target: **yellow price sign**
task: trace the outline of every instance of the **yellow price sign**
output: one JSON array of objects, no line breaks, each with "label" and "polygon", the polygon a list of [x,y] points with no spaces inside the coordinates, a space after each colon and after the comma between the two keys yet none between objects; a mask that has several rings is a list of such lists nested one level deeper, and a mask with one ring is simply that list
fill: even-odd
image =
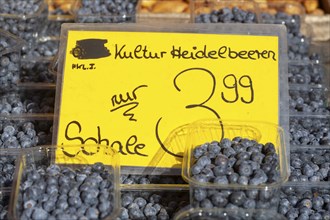
[{"label": "yellow price sign", "polygon": [[[177,165],[181,150],[165,146],[164,141],[171,131],[181,125],[205,118],[264,121],[279,124],[279,36],[268,36],[200,33],[145,32],[110,31],[90,31],[68,30],[61,86],[61,98],[59,102],[59,112],[57,136],[57,145],[69,145],[100,144],[117,150],[121,155],[121,166],[144,167],[151,164],[159,150],[165,151],[164,157],[158,162],[158,167],[167,168]],[[81,152],[88,157],[88,152]]]}]

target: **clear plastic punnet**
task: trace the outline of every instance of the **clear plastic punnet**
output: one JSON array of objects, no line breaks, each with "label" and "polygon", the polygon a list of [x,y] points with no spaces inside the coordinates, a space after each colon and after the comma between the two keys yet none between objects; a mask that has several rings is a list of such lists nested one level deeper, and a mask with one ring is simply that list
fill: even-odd
[{"label": "clear plastic punnet", "polygon": [[24,44],[24,41],[14,35],[9,33],[10,32],[5,31],[0,28],[0,63],[1,61],[0,70],[0,93],[10,89],[16,88],[19,78],[20,68],[21,50]]},{"label": "clear plastic punnet", "polygon": [[49,70],[51,61],[51,57],[38,56],[40,57],[33,57],[36,59],[32,59],[31,57],[24,57],[26,58],[21,61],[21,66],[20,77],[18,85],[20,89],[24,90],[25,89],[32,89],[30,90],[39,89],[44,89],[55,90],[56,74]]},{"label": "clear plastic punnet", "polygon": [[66,20],[48,20],[46,24],[41,32],[39,40],[41,39],[41,41],[53,40],[57,40],[59,41],[61,30],[61,25],[64,23],[74,23],[74,21],[73,19],[70,19]]},{"label": "clear plastic punnet", "polygon": [[192,23],[258,23],[258,16],[259,12],[258,5],[251,1],[247,1],[241,0],[237,1],[223,0],[225,1],[220,0],[208,1],[198,0],[194,0],[196,1],[191,1],[190,5],[191,5],[190,11],[191,15],[190,18]]},{"label": "clear plastic punnet", "polygon": [[290,165],[290,169],[291,171],[289,179],[290,183],[306,185],[325,186],[330,186],[330,177],[328,171],[329,171],[330,157],[330,145],[322,146],[318,146],[317,147],[315,143],[314,146],[291,146]]},{"label": "clear plastic punnet", "polygon": [[19,115],[14,115],[0,116],[0,132],[1,138],[0,145],[0,149],[22,149],[34,147],[38,145],[44,145],[51,144],[52,134],[53,118],[53,114],[32,114],[28,116],[23,114],[17,114]]},{"label": "clear plastic punnet", "polygon": [[3,219],[8,219],[9,202],[10,196],[10,191],[5,190],[0,187],[0,218]]},{"label": "clear plastic punnet", "polygon": [[290,1],[292,2],[282,1],[277,1],[267,2],[256,0],[257,3],[260,10],[260,23],[277,24],[286,24],[289,33],[299,33],[301,25],[305,23],[305,17],[306,15],[304,7],[298,2]]},{"label": "clear plastic punnet", "polygon": [[329,210],[330,184],[324,184],[320,185],[319,183],[307,183],[299,181],[300,182],[289,182],[285,184],[281,187],[280,198],[280,204],[278,207],[278,212],[285,216],[287,219],[292,217],[297,218],[304,218],[313,219],[317,218],[322,219],[329,219],[330,215]]},{"label": "clear plastic punnet", "polygon": [[214,207],[223,208],[229,208],[238,207],[248,209],[274,209],[278,206],[279,197],[278,193],[281,185],[287,181],[289,175],[284,134],[283,129],[274,124],[259,122],[228,121],[208,120],[201,120],[191,124],[188,134],[186,149],[183,160],[182,175],[185,180],[189,183],[190,191],[190,202],[193,207],[204,207],[206,203],[211,203]]},{"label": "clear plastic punnet", "polygon": [[136,23],[136,13],[138,2],[137,0],[115,1],[114,0],[113,4],[107,5],[108,3],[104,0],[97,1],[91,0],[84,0],[80,1],[76,1],[72,8],[72,12],[74,16],[75,23]]},{"label": "clear plastic punnet", "polygon": [[289,93],[290,101],[289,99],[290,107],[290,115],[299,114],[311,115],[320,116],[328,116],[330,115],[329,94],[329,88],[313,88],[307,86],[303,87],[304,86],[297,86],[299,87],[290,88]]},{"label": "clear plastic punnet", "polygon": [[179,212],[174,216],[174,220],[228,220],[232,219],[239,220],[275,220],[285,220],[286,218],[280,214],[275,211],[269,210],[257,210],[235,209],[212,208],[190,208],[192,209],[184,210]]},{"label": "clear plastic punnet", "polygon": [[[176,214],[181,210],[185,210],[190,207],[189,202],[189,190],[185,189],[170,189],[166,188],[150,189],[121,189],[121,200],[122,202],[121,211],[118,217],[121,219],[129,218],[130,219],[146,219],[150,218],[163,219],[173,219]],[[138,203],[138,207],[134,205]]]},{"label": "clear plastic punnet", "polygon": [[[13,188],[10,200],[9,215],[10,219],[20,219],[24,218],[43,219],[54,217],[58,219],[72,219],[84,216],[91,219],[113,219],[117,217],[121,203],[119,183],[119,156],[117,152],[112,149],[101,145],[67,146],[39,146],[25,151],[20,158],[17,166]],[[99,149],[93,154],[85,154],[91,149]],[[93,162],[97,157],[102,158],[103,162]],[[82,152],[74,155],[68,156],[74,152]],[[91,162],[91,157],[96,157],[94,158]]]},{"label": "clear plastic punnet", "polygon": [[304,146],[309,147],[323,147],[330,146],[330,138],[329,134],[330,122],[330,115],[314,114],[310,114],[302,113],[300,114],[295,114],[290,116],[290,128],[289,132],[290,138],[290,148],[295,147],[300,147]]},{"label": "clear plastic punnet", "polygon": [[9,32],[21,38],[27,42],[26,49],[30,48],[34,45],[40,31],[47,20],[48,10],[46,1],[42,0],[21,0],[13,1],[9,0],[5,0],[1,2],[0,15],[0,28]]},{"label": "clear plastic punnet", "polygon": [[51,117],[54,113],[55,91],[54,89],[19,89],[21,90],[11,91],[6,93],[0,94],[0,102],[1,106],[0,111],[0,116],[32,116],[37,114],[41,114],[45,117],[47,115]]},{"label": "clear plastic punnet", "polygon": [[38,45],[33,49],[23,54],[22,59],[22,60],[30,62],[41,62],[46,61],[50,62],[56,54],[58,52],[60,40],[57,38],[50,37],[45,36],[38,38],[38,39],[36,43]]},{"label": "clear plastic punnet", "polygon": [[21,153],[19,149],[2,149],[1,147],[0,152],[0,165],[1,169],[0,170],[1,174],[0,185],[0,192],[3,191],[8,191],[10,192],[12,188],[12,184],[14,180],[14,176],[16,165],[17,162],[18,164],[20,153]]},{"label": "clear plastic punnet", "polygon": [[330,76],[329,68],[324,64],[318,63],[296,63],[292,62],[294,63],[289,63],[288,68],[288,73],[289,85],[290,89],[297,89],[318,88],[329,88],[330,86],[329,80]]}]

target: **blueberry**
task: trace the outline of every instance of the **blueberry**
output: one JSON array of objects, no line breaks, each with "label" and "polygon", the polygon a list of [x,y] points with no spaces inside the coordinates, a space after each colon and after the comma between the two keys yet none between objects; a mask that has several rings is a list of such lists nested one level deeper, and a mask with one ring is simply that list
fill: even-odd
[{"label": "blueberry", "polygon": [[253,176],[250,180],[249,183],[253,185],[259,185],[263,183],[266,183],[267,179],[267,176],[263,170],[259,169],[253,172]]},{"label": "blueberry", "polygon": [[211,160],[210,158],[206,156],[204,156],[200,157],[197,161],[196,164],[204,168],[205,166],[211,164]]},{"label": "blueberry", "polygon": [[248,209],[254,209],[256,206],[256,201],[253,199],[248,199],[243,203],[242,207]]},{"label": "blueberry", "polygon": [[253,172],[253,170],[250,164],[246,162],[244,164],[244,162],[240,164],[238,170],[239,175],[244,176],[250,176]]},{"label": "blueberry", "polygon": [[228,165],[228,157],[224,155],[220,154],[215,158],[215,160],[214,164],[218,166],[225,167]]},{"label": "blueberry", "polygon": [[235,205],[240,206],[245,202],[247,198],[246,197],[245,193],[241,191],[236,191],[232,193],[229,198],[229,201]]},{"label": "blueberry", "polygon": [[144,209],[144,213],[146,217],[149,217],[156,216],[157,212],[156,208],[154,208],[152,203],[148,203],[145,207]]},{"label": "blueberry", "polygon": [[98,219],[99,214],[99,210],[95,208],[91,207],[89,207],[86,211],[86,217],[89,219]]},{"label": "blueberry", "polygon": [[218,192],[218,193],[213,194],[211,198],[212,204],[217,207],[225,207],[227,205],[228,201],[222,194]]},{"label": "blueberry", "polygon": [[200,201],[204,200],[207,196],[207,191],[204,189],[197,189],[199,188],[195,189],[193,192],[193,195],[195,200]]},{"label": "blueberry", "polygon": [[236,173],[234,173],[228,177],[229,183],[237,183],[238,179],[239,179],[239,175]]},{"label": "blueberry", "polygon": [[213,202],[208,199],[205,199],[200,202],[200,206],[203,208],[213,208],[214,207]]},{"label": "blueberry", "polygon": [[321,214],[319,213],[315,213],[311,215],[310,215],[309,219],[312,220],[322,220],[323,219]]},{"label": "blueberry", "polygon": [[48,216],[48,213],[44,210],[41,208],[35,208],[32,214],[32,218],[34,219],[38,219],[42,220],[40,219],[44,219],[46,220]]},{"label": "blueberry", "polygon": [[248,185],[249,183],[249,178],[246,176],[240,176],[237,181],[238,184],[243,185]]},{"label": "blueberry", "polygon": [[217,166],[213,168],[213,172],[216,177],[221,176],[222,176],[226,175],[227,171],[227,167],[219,166]]},{"label": "blueberry", "polygon": [[214,183],[221,184],[228,184],[229,182],[226,176],[219,176],[214,179]]},{"label": "blueberry", "polygon": [[320,196],[316,196],[318,197],[314,197],[312,201],[313,207],[313,209],[318,210],[322,209],[322,208],[324,204],[323,198]]},{"label": "blueberry", "polygon": [[128,210],[130,218],[133,219],[143,219],[144,215],[144,213],[142,212],[143,211],[137,208],[132,208]]}]

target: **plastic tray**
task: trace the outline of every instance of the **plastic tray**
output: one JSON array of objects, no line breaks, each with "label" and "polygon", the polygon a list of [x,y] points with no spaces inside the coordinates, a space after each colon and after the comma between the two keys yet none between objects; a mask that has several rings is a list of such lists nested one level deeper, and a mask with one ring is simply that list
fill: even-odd
[{"label": "plastic tray", "polygon": [[[308,219],[314,219],[318,217],[320,219],[329,219],[330,215],[326,207],[328,203],[329,207],[330,188],[330,184],[321,186],[316,183],[308,183],[310,184],[302,183],[293,183],[289,182],[281,188],[280,198],[281,198],[279,207],[278,212],[284,214],[288,219],[293,218],[298,218],[300,214],[304,212],[308,213],[307,215]],[[321,203],[317,205],[316,201],[321,198]],[[288,207],[282,207],[287,205],[288,203]]]},{"label": "plastic tray", "polygon": [[54,90],[56,89],[56,75],[50,69],[50,64],[53,58],[54,57],[46,57],[42,56],[40,57],[26,57],[21,60],[21,69],[20,78],[17,84],[17,90]]},{"label": "plastic tray", "polygon": [[[281,185],[287,180],[289,173],[288,169],[285,144],[283,130],[279,127],[273,124],[257,122],[250,122],[205,120],[201,120],[191,124],[189,131],[187,143],[183,161],[182,175],[185,180],[188,181],[190,188],[190,202],[193,207],[201,207],[204,200],[209,199],[210,201],[215,193],[229,199],[218,203],[216,207],[223,208],[229,208],[228,204],[232,194],[235,192],[242,194],[242,192],[247,195],[251,193],[256,193],[252,198],[255,202],[255,207],[259,209],[271,209],[277,206],[278,198],[278,191]],[[198,182],[191,174],[191,168],[195,161],[193,158],[193,152],[195,147],[205,143],[209,143],[215,140],[219,141],[225,138],[232,139],[237,136],[257,141],[259,143],[265,144],[269,142],[273,143],[279,159],[278,171],[279,173],[279,178],[273,182],[256,185],[222,184],[206,182]],[[246,208],[243,203],[237,202],[237,206]],[[234,200],[233,197],[230,201]]]},{"label": "plastic tray", "polygon": [[[166,189],[160,188],[158,189],[149,189],[145,190],[139,189],[122,189],[121,192],[122,197],[121,202],[121,213],[119,216],[120,219],[127,219],[127,213],[129,217],[128,219],[150,219],[151,217],[147,211],[150,206],[156,209],[156,213],[157,219],[173,219],[174,215],[180,210],[190,207],[189,202],[189,190]],[[141,215],[139,217],[132,215],[134,211],[130,212],[130,208],[135,206],[131,203],[142,204],[137,202],[143,198],[146,202],[145,207],[139,207]],[[130,198],[134,198],[133,202]]]},{"label": "plastic tray", "polygon": [[267,210],[256,210],[236,209],[232,209],[212,208],[194,208],[182,211],[181,211],[174,216],[174,220],[228,220],[232,219],[239,220],[270,220],[268,219],[275,220],[285,220],[286,218],[275,211]]},{"label": "plastic tray", "polygon": [[25,116],[21,115],[11,116],[0,116],[0,128],[1,142],[0,147],[1,149],[12,148],[28,148],[33,147],[37,145],[41,145],[50,144],[51,142],[52,135],[53,115],[45,115],[37,114],[35,115]]},{"label": "plastic tray", "polygon": [[[86,149],[87,146],[63,146],[59,147],[53,146],[40,146],[42,147],[37,147],[27,150],[22,155],[17,166],[13,188],[11,194],[9,212],[10,219],[20,219],[20,215],[24,209],[22,206],[22,192],[23,188],[22,182],[26,179],[28,174],[33,170],[40,170],[38,172],[43,175],[40,169],[46,169],[48,166],[56,164],[62,168],[79,169],[85,166],[89,156],[77,155],[73,159],[65,156],[62,158],[65,163],[56,163],[55,156],[57,150],[61,151],[65,148],[68,151],[74,151]],[[119,172],[119,156],[113,149],[100,146],[91,145],[87,147],[97,147],[105,162],[107,163],[104,163],[108,174],[106,174],[109,181],[111,181],[112,186],[107,189],[108,196],[113,208],[103,219],[113,219],[117,216],[120,206]],[[70,164],[73,160],[76,164]]]},{"label": "plastic tray", "polygon": [[[8,31],[15,35],[19,36],[23,39],[29,44],[27,48],[35,43],[36,38],[46,21],[48,13],[46,1],[41,0],[34,5],[39,7],[33,14],[24,14],[6,13],[0,12],[0,28]],[[4,1],[10,3],[10,0]]]},{"label": "plastic tray", "polygon": [[297,86],[299,87],[290,88],[289,91],[290,114],[292,115],[296,114],[317,115],[330,115],[330,109],[329,96],[330,92],[328,88],[316,88],[305,86]]},{"label": "plastic tray", "polygon": [[10,192],[8,191],[2,190],[0,186],[0,219],[4,220],[8,219],[8,212],[9,206]]},{"label": "plastic tray", "polygon": [[325,64],[317,63],[289,63],[288,68],[289,88],[298,89],[306,89],[306,87],[311,88],[319,88],[321,87],[326,88],[330,88],[330,79],[329,81],[330,75],[329,68],[327,68]]},{"label": "plastic tray", "polygon": [[290,162],[290,166],[291,174],[289,178],[290,182],[305,184],[305,186],[308,181],[308,184],[313,184],[316,186],[330,186],[330,176],[328,172],[329,171],[330,157],[330,145],[324,146],[296,147],[291,147]]},{"label": "plastic tray", "polygon": [[[53,84],[55,84],[56,80],[56,75],[52,72],[49,69],[52,57],[35,57],[35,59],[30,59],[30,60],[27,58],[21,61],[21,69],[20,78],[18,84],[19,87],[23,87],[26,85],[33,84],[36,85],[30,89],[34,89],[48,85],[49,85],[50,88],[52,83]],[[53,85],[53,90],[55,86],[56,85]]]},{"label": "plastic tray", "polygon": [[60,40],[58,38],[54,37],[40,37],[38,40],[34,49],[29,51],[28,52],[23,54],[22,59],[22,60],[32,62],[46,62],[50,62],[57,53],[58,52]]},{"label": "plastic tray", "polygon": [[[72,12],[74,16],[75,23],[136,23],[136,14],[138,1],[136,0],[129,1],[133,3],[132,8],[125,7],[127,11],[123,12],[117,9],[122,7],[120,1],[111,6],[104,7],[112,10],[110,14],[109,11],[103,12],[101,8],[94,5],[93,4],[96,1],[92,0],[86,0],[82,1],[76,1],[72,8]],[[92,10],[86,9],[85,5],[92,4]],[[100,0],[99,3],[106,5],[106,3],[104,0]]]},{"label": "plastic tray", "polygon": [[25,90],[21,89],[22,90],[8,92],[1,94],[0,92],[0,101],[1,105],[0,112],[0,116],[3,115],[3,116],[14,115],[18,116],[38,114],[46,114],[50,115],[54,113],[55,90],[48,90],[29,89]]},{"label": "plastic tray", "polygon": [[64,19],[58,20],[52,20],[48,19],[47,23],[44,27],[40,34],[40,36],[39,41],[40,39],[40,37],[43,41],[48,40],[59,40],[60,36],[61,29],[61,25],[64,23],[74,23],[74,21],[72,17],[71,19],[67,19],[63,20]]},{"label": "plastic tray", "polygon": [[305,15],[306,15],[304,7],[298,2],[292,2],[294,1],[288,2],[283,0],[270,2],[261,2],[257,0],[256,1],[260,9],[260,23],[266,23],[273,24],[271,23],[279,24],[283,24],[287,26],[289,33],[293,33],[298,34],[301,30],[300,31],[301,24],[305,24]]},{"label": "plastic tray", "polygon": [[245,23],[243,15],[239,15],[234,17],[232,13],[230,17],[227,13],[232,12],[233,8],[237,8],[244,11],[246,13],[250,13],[249,17],[251,16],[254,18],[248,23],[258,23],[258,18],[259,10],[257,6],[258,5],[251,1],[245,1],[241,0],[235,1],[226,0],[222,1],[223,0],[210,1],[196,0],[192,1],[190,11],[191,11],[190,22],[195,23]]},{"label": "plastic tray", "polygon": [[12,184],[14,179],[14,175],[16,164],[18,161],[20,156],[20,152],[22,152],[18,149],[0,149],[0,155],[1,167],[0,172],[2,176],[1,177],[0,187],[0,191],[6,191],[10,192],[12,188]]},{"label": "plastic tray", "polygon": [[1,41],[0,48],[0,58],[1,62],[0,69],[0,92],[5,91],[9,89],[15,88],[17,83],[19,79],[20,65],[21,54],[20,52],[24,44],[24,42],[19,38],[0,28],[0,37]]},{"label": "plastic tray", "polygon": [[290,129],[287,135],[290,135],[290,147],[302,147],[307,146],[305,147],[321,146],[323,147],[330,146],[330,138],[329,134],[330,122],[330,115],[313,115],[301,114],[299,115],[290,115]]}]

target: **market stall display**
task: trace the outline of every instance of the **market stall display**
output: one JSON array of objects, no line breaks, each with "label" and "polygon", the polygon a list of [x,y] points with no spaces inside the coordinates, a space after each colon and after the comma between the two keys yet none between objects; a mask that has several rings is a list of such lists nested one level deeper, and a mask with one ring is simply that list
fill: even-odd
[{"label": "market stall display", "polygon": [[[245,219],[272,219],[323,219],[330,219],[330,197],[329,193],[330,173],[330,105],[329,94],[330,88],[329,55],[326,47],[319,47],[317,40],[329,40],[329,2],[313,0],[285,1],[267,0],[243,1],[161,0],[100,0],[96,1],[86,0],[22,0],[18,1],[0,0],[0,188],[0,219],[74,219],[80,217],[88,219],[149,219],[225,219],[232,214]],[[54,148],[38,148],[43,145],[50,145],[52,140],[57,64],[56,56],[59,50],[61,23],[146,23],[155,22],[174,23],[226,23],[281,24],[286,26],[288,47],[287,54],[288,62],[289,128],[284,131],[290,143],[285,149],[275,141],[271,143],[260,143],[253,137],[236,136],[216,141],[196,144],[190,152],[185,152],[186,162],[186,176],[145,174],[120,174],[110,169],[111,182],[103,172],[107,166],[99,164],[76,170],[54,164],[49,152],[54,152]],[[98,187],[83,188],[84,184]],[[287,150],[288,164],[284,164]],[[112,179],[118,174],[118,179]]]}]

